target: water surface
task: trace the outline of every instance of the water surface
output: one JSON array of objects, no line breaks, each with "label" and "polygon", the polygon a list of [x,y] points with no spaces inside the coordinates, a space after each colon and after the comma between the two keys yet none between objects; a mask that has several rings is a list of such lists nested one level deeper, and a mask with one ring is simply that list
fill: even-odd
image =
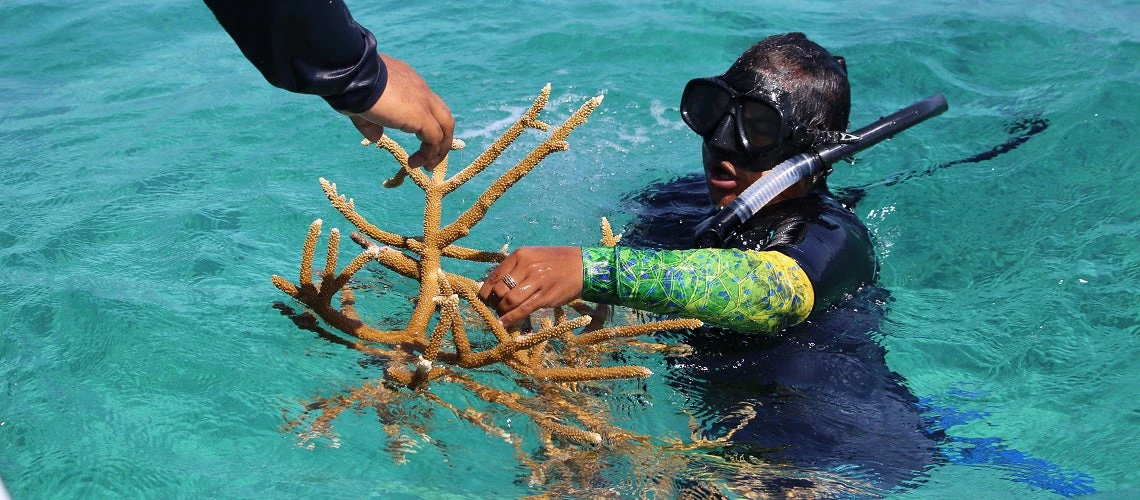
[{"label": "water surface", "polygon": [[[572,151],[553,156],[501,201],[467,243],[492,250],[504,244],[594,244],[601,215],[622,226],[635,220],[618,200],[699,169],[699,145],[676,116],[680,90],[689,78],[719,74],[751,43],[772,33],[801,30],[848,61],[853,88],[853,124],[860,125],[922,97],[942,91],[952,106],[943,116],[862,154],[857,165],[838,167],[831,184],[867,188],[856,210],[876,235],[882,286],[893,296],[876,339],[886,350],[886,360],[945,434],[944,460],[898,496],[1057,496],[1097,492],[1124,497],[1138,493],[1140,342],[1137,164],[1140,100],[1140,8],[1131,0],[1075,6],[1064,2],[722,2],[469,2],[455,6],[349,3],[359,21],[377,32],[382,50],[410,62],[451,106],[468,149],[452,161],[467,163],[523,111],[547,81],[555,87],[546,118],[558,121],[592,95],[605,95],[603,107],[571,139]],[[422,201],[416,189],[380,190],[392,166],[382,154],[359,147],[357,133],[319,99],[289,94],[267,85],[199,2],[13,2],[0,5],[0,264],[0,475],[13,497],[310,496],[333,490],[344,496],[467,497],[519,496],[534,493],[508,446],[461,422],[438,424],[448,451],[426,445],[398,466],[384,449],[386,435],[369,413],[338,419],[339,445],[298,446],[298,436],[278,430],[298,401],[379,376],[359,355],[299,330],[271,306],[284,297],[268,283],[270,274],[294,275],[306,226],[317,217],[345,231],[349,226],[326,202],[316,179],[327,176],[385,227],[411,234],[419,224]],[[629,402],[644,428],[677,431],[683,400],[658,376],[643,389],[654,398]],[[1044,127],[991,159],[935,167],[982,154],[1025,135],[1030,122]],[[454,212],[479,193],[474,187],[455,196]],[[376,314],[399,314],[403,306],[379,305]],[[414,289],[397,281],[394,295]]]}]

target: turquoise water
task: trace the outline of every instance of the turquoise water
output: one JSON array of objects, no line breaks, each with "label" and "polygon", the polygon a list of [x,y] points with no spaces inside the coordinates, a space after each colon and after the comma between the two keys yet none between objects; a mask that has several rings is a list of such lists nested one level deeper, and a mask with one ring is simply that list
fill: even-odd
[{"label": "turquoise water", "polygon": [[[452,162],[466,164],[522,112],[547,81],[555,87],[547,118],[562,118],[592,95],[605,94],[604,105],[571,137],[572,150],[550,158],[500,202],[466,243],[483,248],[528,244],[594,244],[601,215],[622,226],[633,219],[615,201],[698,168],[699,146],[676,115],[679,91],[689,78],[720,73],[748,44],[771,33],[800,30],[848,60],[853,88],[853,124],[862,124],[921,97],[942,91],[952,106],[946,115],[864,153],[856,166],[838,166],[832,186],[870,186],[857,211],[877,236],[882,285],[894,296],[878,339],[887,350],[887,363],[946,429],[948,461],[930,469],[900,497],[1047,497],[1093,493],[1119,498],[1140,495],[1140,382],[1140,257],[1136,135],[1140,132],[1140,4],[1128,0],[1070,7],[1069,2],[724,2],[467,2],[456,6],[350,3],[358,20],[378,33],[382,49],[411,63],[449,104],[468,148]],[[280,428],[304,400],[380,375],[357,354],[298,329],[271,306],[284,297],[269,283],[270,274],[294,275],[306,226],[317,217],[345,231],[349,226],[327,203],[316,179],[327,176],[386,228],[412,234],[420,221],[421,195],[417,189],[380,190],[393,165],[380,153],[357,146],[358,134],[320,100],[268,87],[199,2],[8,2],[0,4],[0,322],[0,475],[13,497],[310,497],[329,492],[346,497],[515,497],[533,493],[509,446],[462,422],[434,419],[436,446],[422,445],[399,466],[384,449],[386,435],[372,414],[345,414],[336,423],[340,439],[307,447]],[[631,424],[676,433],[683,400],[654,376]],[[971,157],[1017,137],[1027,119],[1048,127],[991,160],[955,164],[888,186],[882,179]],[[375,312],[396,315],[408,309],[401,298]],[[398,298],[415,287],[378,282]],[[454,202],[456,211],[479,191],[473,188]]]}]

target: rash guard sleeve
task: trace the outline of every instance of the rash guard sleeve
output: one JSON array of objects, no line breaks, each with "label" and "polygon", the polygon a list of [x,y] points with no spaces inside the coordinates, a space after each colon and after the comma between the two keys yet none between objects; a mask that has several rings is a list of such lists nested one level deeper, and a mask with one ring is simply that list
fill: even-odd
[{"label": "rash guard sleeve", "polygon": [[659,250],[635,249],[619,247],[582,248],[584,272],[583,298],[592,301],[629,307],[658,313],[690,316],[715,325],[743,331],[773,333],[805,320],[813,308],[814,298],[811,282],[795,260],[779,252],[726,249]]},{"label": "rash guard sleeve", "polygon": [[205,0],[206,4],[246,57],[272,85],[294,92],[322,96],[335,110],[358,113],[368,110],[379,98],[387,84],[387,70],[377,53],[375,36],[354,21],[342,0]]}]

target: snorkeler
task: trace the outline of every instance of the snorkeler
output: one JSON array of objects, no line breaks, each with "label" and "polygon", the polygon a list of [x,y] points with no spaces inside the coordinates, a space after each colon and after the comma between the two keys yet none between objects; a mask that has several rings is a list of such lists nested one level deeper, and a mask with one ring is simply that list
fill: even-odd
[{"label": "snorkeler", "polygon": [[[714,325],[752,333],[774,333],[806,320],[813,311],[822,310],[875,279],[876,261],[872,243],[865,225],[830,195],[824,173],[799,180],[723,240],[722,248],[667,250],[629,248],[523,247],[512,253],[487,277],[479,296],[499,311],[502,323],[513,326],[537,308],[560,306],[578,298],[654,312],[694,317]],[[702,156],[709,198],[716,207],[726,206],[783,161],[818,146],[847,140],[850,93],[844,62],[799,33],[768,37],[746,50],[722,76],[690,80],[681,97],[681,113],[685,123],[703,138]]]},{"label": "snorkeler", "polygon": [[[890,488],[906,484],[938,461],[937,434],[929,431],[916,398],[886,363],[884,348],[872,339],[880,324],[890,293],[874,285],[878,267],[869,231],[856,215],[838,202],[827,186],[827,169],[799,179],[748,218],[717,236],[715,248],[698,248],[699,222],[710,213],[704,195],[716,207],[732,207],[737,199],[750,197],[748,189],[804,152],[824,150],[855,139],[847,132],[851,95],[844,62],[798,32],[765,38],[745,51],[722,76],[690,80],[682,95],[680,109],[684,122],[702,138],[704,179],[652,187],[646,217],[637,221],[617,248],[523,247],[510,254],[486,279],[479,296],[496,308],[504,325],[515,325],[537,308],[558,306],[577,298],[660,313],[699,318],[711,325],[683,335],[693,354],[667,360],[672,369],[664,375],[670,384],[700,398],[693,415],[710,423],[705,435],[732,435],[722,452],[820,470],[842,470],[876,488]],[[652,216],[679,206],[692,207],[692,220]],[[773,491],[801,486],[778,479],[759,481]]]},{"label": "snorkeler", "polygon": [[410,66],[398,59],[378,53],[376,39],[372,33],[355,22],[342,0],[253,2],[205,0],[207,5],[244,54],[272,85],[291,91],[322,96],[336,111],[348,116],[355,127],[370,141],[380,140],[385,126],[415,134],[421,142],[421,148],[409,157],[410,167],[433,169],[450,151],[454,126],[452,114],[444,102]]}]

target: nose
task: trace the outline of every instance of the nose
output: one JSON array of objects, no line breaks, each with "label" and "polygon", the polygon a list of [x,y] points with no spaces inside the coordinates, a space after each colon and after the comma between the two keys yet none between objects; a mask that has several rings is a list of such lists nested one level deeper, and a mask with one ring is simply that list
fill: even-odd
[{"label": "nose", "polygon": [[710,147],[724,151],[730,152],[743,150],[743,145],[739,143],[739,138],[736,132],[735,118],[732,113],[726,113],[713,132],[706,140]]}]

